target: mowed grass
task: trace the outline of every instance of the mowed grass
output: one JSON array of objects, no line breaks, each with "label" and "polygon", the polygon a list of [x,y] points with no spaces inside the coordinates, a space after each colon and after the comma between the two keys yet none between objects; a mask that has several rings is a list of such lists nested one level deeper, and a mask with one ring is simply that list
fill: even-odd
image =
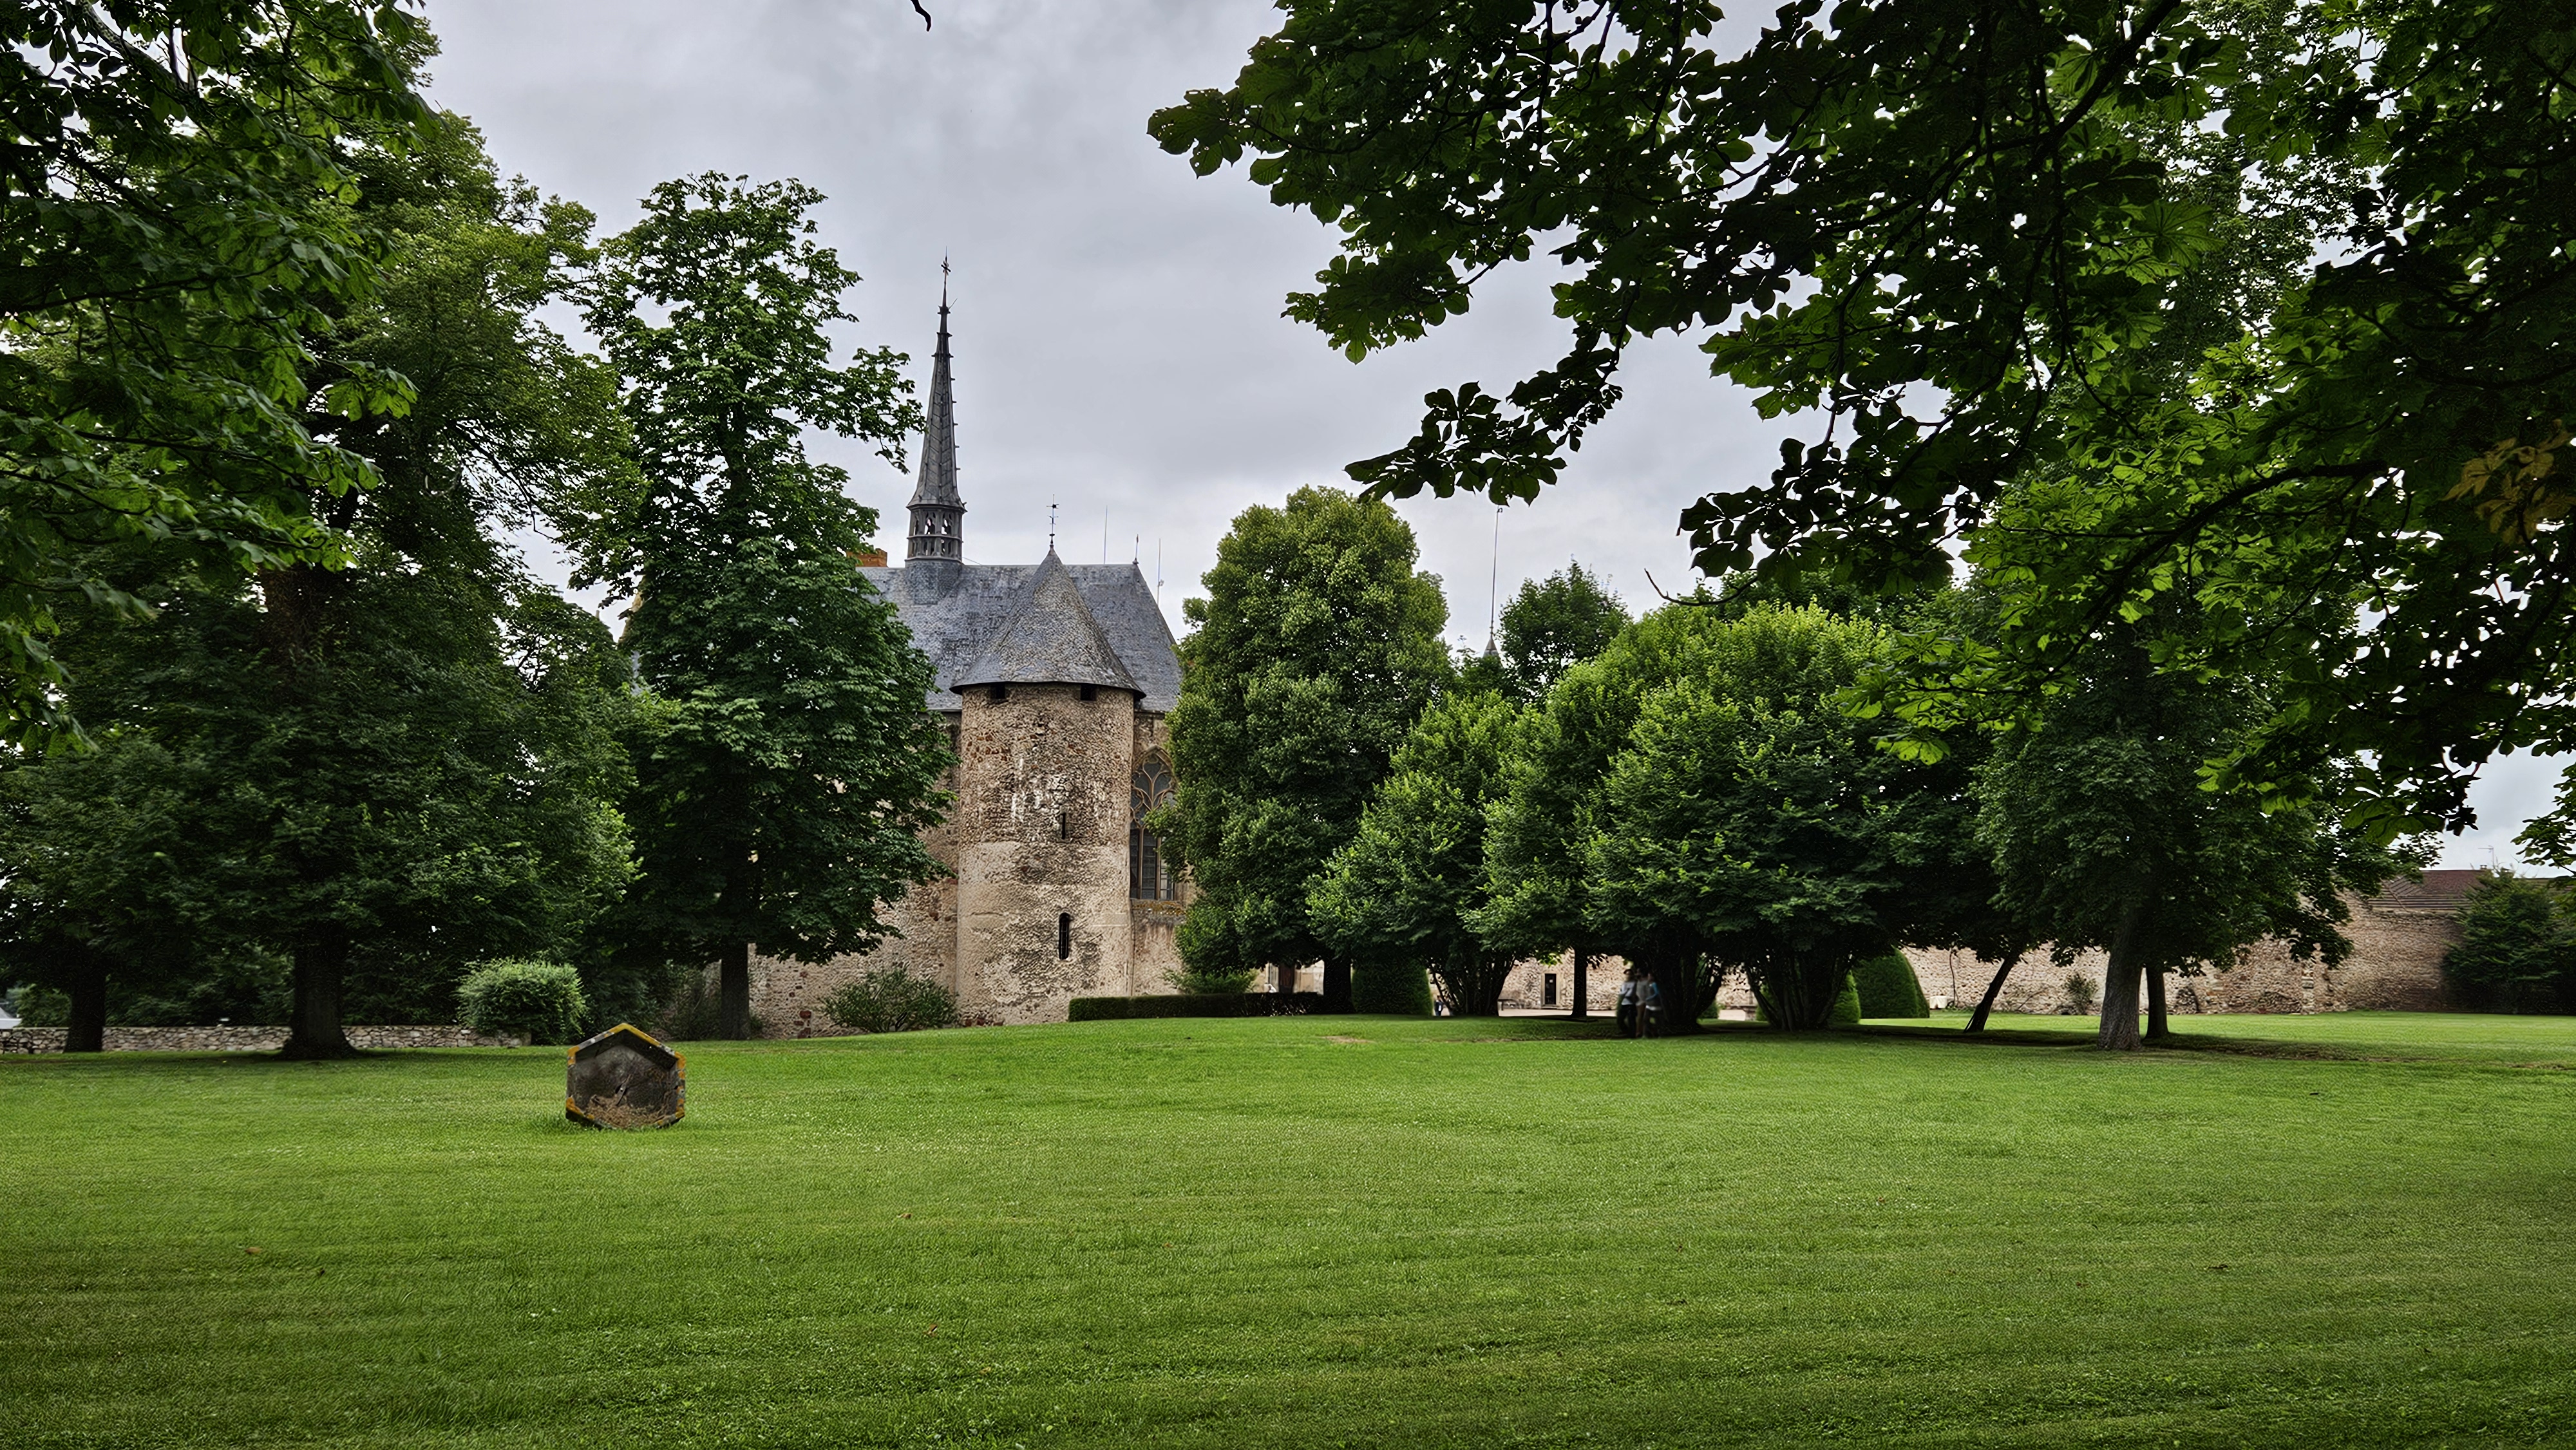
[{"label": "mowed grass", "polygon": [[1875,1031],[1790,1039],[1744,1030],[1640,1043],[1560,1022],[1353,1018],[1109,1023],[689,1049],[690,1117],[667,1133],[603,1134],[563,1123],[559,1052],[422,1052],[326,1066],[197,1055],[0,1061],[0,1441],[42,1446],[1713,1445],[2472,1445],[2576,1441],[2576,1020],[2361,1016],[2187,1020],[2192,1048],[2116,1058],[2050,1042],[2063,1018],[2011,1022],[1992,1044]]}]

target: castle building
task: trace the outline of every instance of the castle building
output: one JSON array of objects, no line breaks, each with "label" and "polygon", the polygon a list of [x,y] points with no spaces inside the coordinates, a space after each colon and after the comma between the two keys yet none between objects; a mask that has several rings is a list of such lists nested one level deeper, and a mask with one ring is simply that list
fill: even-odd
[{"label": "castle building", "polygon": [[948,782],[956,803],[927,843],[954,876],[916,888],[886,913],[900,933],[872,953],[815,966],[754,956],[753,1009],[774,1036],[837,1033],[821,1004],[835,987],[867,971],[894,964],[952,987],[968,1020],[1015,1023],[1064,1020],[1071,997],[1168,991],[1185,884],[1139,819],[1174,790],[1164,724],[1181,685],[1176,646],[1153,592],[1137,565],[1066,565],[1052,549],[1036,564],[975,564],[964,556],[966,506],[959,491],[947,300],[943,295],[922,453],[903,566],[862,568],[863,577],[889,600],[936,672],[925,708],[946,718],[959,763]]}]

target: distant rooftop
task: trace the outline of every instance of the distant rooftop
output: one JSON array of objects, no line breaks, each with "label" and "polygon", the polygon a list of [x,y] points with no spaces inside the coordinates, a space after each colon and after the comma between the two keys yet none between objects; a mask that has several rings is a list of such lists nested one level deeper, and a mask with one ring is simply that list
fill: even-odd
[{"label": "distant rooftop", "polygon": [[2400,877],[2385,883],[2378,894],[2368,899],[2368,904],[2378,908],[2455,911],[2460,908],[2470,890],[2485,873],[2478,869],[2425,869],[2419,882]]},{"label": "distant rooftop", "polygon": [[[956,690],[1013,631],[1022,637],[993,660],[994,669],[1015,678],[1029,678],[1028,671],[1070,673],[1076,677],[1058,682],[1109,684],[1141,692],[1140,708],[1165,713],[1175,706],[1181,677],[1176,645],[1150,586],[1136,565],[1090,565],[1053,562],[1052,569],[1068,581],[1126,682],[1102,669],[1082,631],[1047,622],[1062,612],[1043,610],[1020,632],[1011,629],[1037,590],[1044,565],[958,565],[954,583],[936,597],[914,598],[905,568],[862,568],[861,575],[886,596],[933,665],[937,684],[924,703],[933,711],[953,711],[961,706]],[[1066,669],[1053,672],[1037,661],[1052,653],[1064,653]]]}]

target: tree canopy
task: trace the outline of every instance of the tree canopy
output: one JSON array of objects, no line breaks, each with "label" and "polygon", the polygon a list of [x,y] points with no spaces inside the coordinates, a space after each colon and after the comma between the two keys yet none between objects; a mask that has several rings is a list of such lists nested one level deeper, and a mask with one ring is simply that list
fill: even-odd
[{"label": "tree canopy", "polygon": [[[1375,492],[1534,497],[1617,401],[1620,357],[1640,336],[1698,331],[1715,373],[1753,391],[1764,416],[1811,415],[1768,482],[1712,493],[1684,512],[1704,569],[1829,567],[1868,584],[1946,574],[1953,541],[1979,532],[2016,479],[2082,475],[2092,506],[2019,540],[2011,564],[2028,584],[2005,627],[2042,676],[2167,596],[2198,607],[2160,612],[2157,662],[2206,676],[2276,676],[2287,688],[2233,750],[2230,778],[2282,792],[2311,788],[2330,760],[2362,761],[2342,782],[2380,833],[2464,819],[2467,776],[2499,748],[2576,749],[2575,624],[2563,469],[2576,317],[2576,153],[2564,145],[2576,16],[2473,0],[1970,0],[1782,8],[1739,48],[1723,44],[1717,0],[1458,7],[1435,0],[1293,0],[1229,89],[1193,91],[1149,128],[1203,174],[1250,156],[1250,179],[1339,229],[1340,254],[1287,308],[1355,357],[1418,335],[1467,308],[1481,279],[1548,246],[1570,343],[1558,364],[1498,391],[1474,381],[1430,395],[1420,436],[1351,470]],[[2292,254],[2297,276],[2232,297],[2241,323],[2180,339],[2223,254]],[[2323,234],[2285,240],[2251,224],[2286,208],[2324,219]],[[2533,839],[2564,848],[2563,820]]]},{"label": "tree canopy", "polygon": [[751,186],[714,173],[656,186],[638,225],[608,243],[588,314],[621,376],[640,472],[625,493],[598,496],[580,541],[586,577],[634,584],[639,591],[624,642],[659,702],[654,728],[640,746],[628,812],[637,837],[640,876],[619,917],[625,949],[670,962],[719,961],[723,1033],[748,1037],[750,946],[806,962],[873,949],[888,931],[879,908],[943,870],[918,837],[946,808],[939,778],[952,762],[940,724],[923,707],[935,679],[929,663],[856,567],[877,518],[846,495],[846,472],[808,459],[801,438],[808,426],[862,439],[899,466],[904,433],[921,422],[897,353],[873,348],[838,366],[826,330],[857,277],[811,237],[818,192],[793,181]]},{"label": "tree canopy", "polygon": [[2139,648],[2098,651],[2080,689],[2066,691],[2031,728],[2004,737],[1980,773],[1977,838],[1994,854],[2001,906],[2065,960],[2084,947],[2103,947],[2109,957],[2100,1021],[2101,1046],[2137,1047],[2141,984],[2172,970],[2233,965],[2245,949],[2266,937],[2335,965],[2351,948],[2337,927],[2350,916],[2344,894],[2367,895],[2418,857],[2390,854],[2340,829],[2304,805],[2267,804],[2249,793],[2204,790],[2201,762],[2228,749],[2231,734],[2261,715],[2260,691],[2247,684],[2207,684],[2156,671]]},{"label": "tree canopy", "polygon": [[1493,1016],[1513,956],[1487,943],[1469,922],[1486,897],[1484,842],[1488,810],[1498,795],[1517,708],[1489,691],[1449,693],[1429,706],[1411,730],[1361,817],[1355,834],[1310,884],[1307,909],[1315,930],[1335,953],[1365,970],[1429,970],[1460,1016]]},{"label": "tree canopy", "polygon": [[624,468],[623,439],[601,371],[534,319],[579,254],[587,216],[499,182],[471,129],[447,118],[404,150],[364,149],[348,162],[367,185],[346,201],[347,226],[379,239],[388,257],[377,287],[301,341],[317,398],[338,378],[404,375],[413,401],[402,415],[307,413],[304,428],[368,464],[371,488],[313,487],[300,509],[346,543],[338,560],[271,560],[255,577],[189,570],[149,538],[104,544],[85,563],[143,609],[83,605],[63,657],[78,666],[65,703],[114,725],[100,754],[22,760],[12,863],[62,859],[62,829],[93,833],[91,879],[35,871],[14,884],[45,902],[52,930],[110,949],[103,965],[139,977],[178,952],[196,969],[250,952],[292,964],[291,1055],[345,1053],[341,1019],[350,993],[421,1016],[476,954],[560,950],[623,888],[627,830],[610,804],[626,768],[613,740],[628,706],[629,673],[599,621],[529,581],[498,530]]},{"label": "tree canopy", "polygon": [[1601,654],[1630,620],[1618,597],[1577,561],[1569,561],[1566,568],[1541,580],[1525,580],[1501,615],[1500,660],[1505,683],[1515,699],[1527,703],[1541,698],[1570,667]]},{"label": "tree canopy", "polygon": [[31,0],[0,11],[0,452],[0,730],[21,746],[41,746],[77,732],[51,645],[64,600],[82,598],[134,613],[146,606],[94,566],[101,545],[143,541],[223,573],[346,559],[349,540],[313,514],[314,500],[342,497],[375,481],[370,460],[314,428],[315,408],[338,419],[399,412],[411,396],[403,376],[373,365],[316,373],[311,346],[344,310],[365,305],[383,266],[385,237],[351,206],[360,155],[417,145],[442,127],[416,90],[414,69],[431,45],[422,21],[404,5],[343,0]]},{"label": "tree canopy", "polygon": [[1307,913],[1310,885],[1356,831],[1363,810],[1424,706],[1451,675],[1440,635],[1448,614],[1436,577],[1417,571],[1413,533],[1389,506],[1329,489],[1304,488],[1278,508],[1254,507],[1237,516],[1204,580],[1208,596],[1183,604],[1192,632],[1182,643],[1183,685],[1169,722],[1178,791],[1172,808],[1175,841],[1199,888],[1177,937],[1195,983],[1240,986],[1265,965],[1292,967],[1323,959],[1332,983],[1347,983],[1348,964],[1315,929]]}]

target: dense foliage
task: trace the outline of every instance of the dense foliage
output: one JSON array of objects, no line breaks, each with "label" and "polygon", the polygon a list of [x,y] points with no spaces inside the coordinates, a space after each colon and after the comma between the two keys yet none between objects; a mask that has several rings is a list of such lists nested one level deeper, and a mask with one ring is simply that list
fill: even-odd
[{"label": "dense foliage", "polygon": [[[1780,8],[1737,50],[1715,0],[1460,6],[1437,0],[1295,0],[1229,89],[1195,91],[1151,120],[1153,135],[1204,174],[1249,155],[1252,180],[1339,229],[1340,254],[1290,309],[1356,358],[1464,312],[1481,278],[1546,246],[1564,269],[1554,305],[1572,335],[1562,361],[1498,394],[1475,382],[1432,394],[1419,438],[1351,470],[1375,490],[1533,498],[1618,400],[1617,365],[1638,337],[1704,329],[1713,372],[1752,391],[1764,415],[1811,414],[1768,484],[1710,494],[1684,513],[1705,569],[1829,567],[1864,583],[1944,575],[1962,533],[2015,597],[1985,691],[2041,690],[2112,626],[2155,615],[2151,655],[2202,676],[2279,679],[2282,691],[2230,748],[2226,779],[2289,795],[2336,787],[2383,837],[2422,822],[2462,822],[2473,768],[2500,748],[2576,749],[2576,558],[2563,451],[2576,340],[2576,151],[2566,146],[2576,11],[2478,0],[1963,0]],[[2016,480],[2064,478],[2070,507],[2008,535],[1981,529]],[[2215,260],[2247,262],[2254,284],[2210,308]],[[2568,846],[2569,799],[2532,834],[2548,850]]]},{"label": "dense foliage", "polygon": [[2368,894],[2421,855],[2380,850],[2302,805],[2263,802],[2248,793],[2205,790],[2201,768],[2263,709],[2261,692],[2242,684],[2204,684],[2156,671],[2141,650],[2099,651],[2082,687],[2059,695],[2041,720],[2001,742],[1979,778],[1978,838],[1994,854],[2004,907],[2064,961],[2085,947],[2106,948],[2109,958],[2099,1024],[2103,1047],[2136,1047],[2144,977],[2204,964],[2223,968],[2266,937],[2333,965],[2350,951],[2337,926],[2349,916],[2343,893]]},{"label": "dense foliage", "polygon": [[855,277],[811,237],[817,192],[792,182],[749,187],[715,174],[657,186],[636,226],[609,243],[588,316],[619,372],[641,474],[626,493],[602,496],[580,537],[586,577],[638,588],[625,643],[658,703],[628,802],[641,873],[616,923],[624,951],[651,961],[719,962],[724,1036],[748,1036],[750,947],[806,962],[873,948],[885,935],[880,907],[943,870],[918,837],[945,809],[938,779],[953,759],[924,699],[934,682],[930,664],[855,567],[877,519],[846,496],[844,471],[809,460],[801,439],[809,426],[863,439],[897,463],[903,434],[920,423],[895,353],[874,349],[837,368],[827,334]]},{"label": "dense foliage", "polygon": [[2462,939],[2446,956],[2442,968],[2456,991],[2475,1005],[2513,1011],[2576,1011],[2576,899],[2562,882],[2501,873],[2484,876],[2473,886],[2460,914]]},{"label": "dense foliage", "polygon": [[1183,605],[1194,632],[1182,643],[1183,685],[1169,724],[1179,792],[1171,812],[1174,841],[1199,890],[1177,935],[1191,985],[1201,990],[1241,989],[1265,964],[1288,968],[1324,960],[1327,998],[1347,1004],[1349,963],[1314,927],[1307,907],[1312,882],[1357,831],[1361,813],[1424,706],[1450,676],[1440,635],[1448,614],[1436,578],[1417,570],[1413,534],[1386,504],[1309,487],[1295,492],[1282,508],[1256,507],[1239,514],[1204,578],[1208,596]]},{"label": "dense foliage", "polygon": [[1468,923],[1485,900],[1484,841],[1487,812],[1501,791],[1501,764],[1509,746],[1516,709],[1497,695],[1459,691],[1428,706],[1390,763],[1390,773],[1369,800],[1352,840],[1335,854],[1309,887],[1308,910],[1314,928],[1336,955],[1351,961],[1362,977],[1428,969],[1458,1016],[1494,1016],[1513,955],[1486,942]]},{"label": "dense foliage", "polygon": [[475,969],[457,985],[459,1018],[480,1036],[517,1035],[536,1045],[559,1045],[579,1040],[590,1013],[577,969],[559,962],[517,959],[492,962]]},{"label": "dense foliage", "polygon": [[1860,1015],[1866,1018],[1924,1018],[1930,1016],[1930,1006],[1922,991],[1919,978],[1909,958],[1902,951],[1892,951],[1864,959],[1855,966],[1852,978]]},{"label": "dense foliage", "polygon": [[1542,580],[1525,580],[1501,615],[1499,661],[1506,686],[1514,699],[1525,703],[1541,699],[1568,668],[1601,654],[1631,620],[1616,595],[1577,561],[1570,561],[1565,569]]},{"label": "dense foliage", "polygon": [[357,153],[413,146],[441,127],[414,87],[429,38],[417,15],[399,4],[344,0],[26,0],[0,9],[0,523],[0,735],[35,749],[78,729],[53,644],[64,600],[80,599],[134,618],[150,604],[98,564],[103,544],[147,544],[210,575],[345,559],[350,539],[313,507],[374,483],[372,461],[312,426],[317,408],[339,418],[398,412],[412,392],[401,374],[371,366],[316,375],[313,344],[345,310],[368,305],[391,241],[346,202],[361,179]]},{"label": "dense foliage", "polygon": [[412,402],[401,414],[306,413],[302,426],[368,465],[375,485],[362,491],[312,484],[307,512],[343,541],[337,560],[267,560],[250,588],[238,574],[204,574],[149,542],[102,546],[88,564],[148,609],[142,618],[113,599],[79,609],[61,655],[75,669],[65,704],[113,726],[100,753],[23,759],[8,860],[64,860],[62,832],[79,832],[92,867],[79,880],[35,870],[12,878],[42,936],[122,951],[118,972],[147,980],[182,970],[202,980],[281,966],[291,972],[290,1055],[345,1053],[343,1011],[353,999],[400,1021],[451,1016],[453,982],[472,960],[565,947],[626,882],[626,828],[610,804],[626,769],[615,739],[630,715],[628,670],[599,622],[526,578],[499,532],[624,469],[623,439],[597,364],[571,353],[533,314],[561,292],[588,218],[498,182],[471,129],[449,118],[403,149],[360,149],[346,163],[365,188],[345,203],[345,225],[379,240],[389,258],[364,306],[345,306],[301,342],[313,384],[385,374],[404,377]]}]

